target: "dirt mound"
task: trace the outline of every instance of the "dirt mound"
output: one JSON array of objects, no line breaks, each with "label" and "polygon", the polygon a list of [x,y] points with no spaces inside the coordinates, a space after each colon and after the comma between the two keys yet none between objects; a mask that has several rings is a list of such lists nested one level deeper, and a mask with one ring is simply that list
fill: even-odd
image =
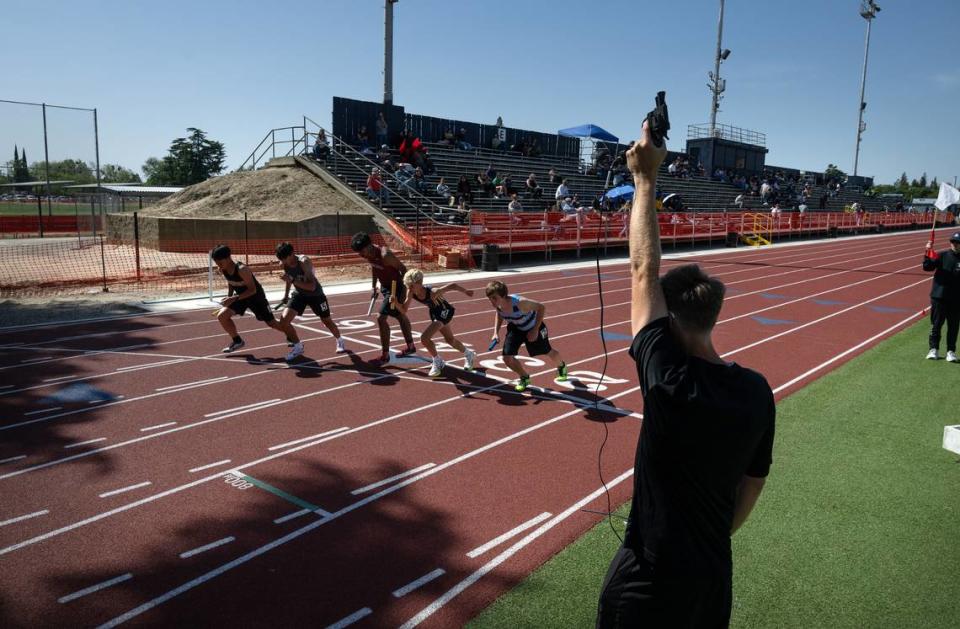
[{"label": "dirt mound", "polygon": [[189,218],[242,218],[246,211],[250,220],[301,220],[316,216],[339,212],[356,214],[362,212],[358,205],[352,202],[331,186],[317,177],[298,167],[275,167],[254,171],[231,173],[188,187],[159,203],[141,211],[141,215]]}]

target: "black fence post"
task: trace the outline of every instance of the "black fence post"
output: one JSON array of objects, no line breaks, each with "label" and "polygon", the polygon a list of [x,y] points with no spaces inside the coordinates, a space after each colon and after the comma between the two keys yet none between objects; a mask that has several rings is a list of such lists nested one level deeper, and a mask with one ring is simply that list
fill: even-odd
[{"label": "black fence post", "polygon": [[140,246],[138,218],[138,212],[133,212],[134,232],[135,259],[136,273],[136,277],[138,284],[141,280]]},{"label": "black fence post", "polygon": [[245,256],[245,264],[249,265],[249,244],[248,221],[248,213],[244,211],[244,240],[245,248],[244,246]]},{"label": "black fence post", "polygon": [[42,202],[38,193],[37,198],[38,222],[39,237],[44,237],[43,225]]},{"label": "black fence post", "polygon": [[108,292],[106,272],[105,265],[105,253],[103,240],[103,236],[101,234],[100,239],[101,258],[102,270],[103,292]]}]

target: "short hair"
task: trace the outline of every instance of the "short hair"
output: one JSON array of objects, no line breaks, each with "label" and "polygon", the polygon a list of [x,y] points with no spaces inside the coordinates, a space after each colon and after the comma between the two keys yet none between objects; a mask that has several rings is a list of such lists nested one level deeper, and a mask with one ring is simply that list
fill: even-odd
[{"label": "short hair", "polygon": [[280,261],[288,257],[294,253],[294,249],[293,245],[288,242],[283,242],[277,245],[275,252],[276,256]]},{"label": "short hair", "polygon": [[230,258],[232,252],[229,246],[221,244],[214,247],[209,256],[215,261],[222,260]]},{"label": "short hair", "polygon": [[706,274],[698,264],[688,264],[670,270],[660,280],[668,311],[676,318],[683,327],[701,333],[710,332],[715,325],[721,309],[725,293],[725,286],[721,281]]},{"label": "short hair", "polygon": [[507,297],[508,291],[506,284],[497,280],[495,280],[488,283],[485,289],[486,296],[491,297],[495,295],[502,297]]},{"label": "short hair", "polygon": [[410,269],[406,271],[403,277],[403,283],[407,288],[417,283],[421,283],[423,280],[423,273],[418,269]]},{"label": "short hair", "polygon": [[353,237],[351,243],[351,249],[355,252],[359,252],[361,251],[371,244],[371,240],[368,234],[364,232],[358,232]]}]

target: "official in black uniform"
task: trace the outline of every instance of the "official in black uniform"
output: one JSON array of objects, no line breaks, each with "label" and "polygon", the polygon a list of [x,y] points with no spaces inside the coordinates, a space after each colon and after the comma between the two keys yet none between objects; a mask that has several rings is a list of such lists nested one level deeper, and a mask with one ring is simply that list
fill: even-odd
[{"label": "official in black uniform", "polygon": [[729,624],[732,601],[732,571],[731,535],[743,524],[759,496],[770,467],[776,409],[772,392],[763,375],[721,359],[710,338],[722,305],[725,286],[696,265],[678,267],[659,278],[661,251],[654,197],[657,172],[667,148],[655,146],[645,123],[641,138],[627,154],[636,189],[631,215],[630,242],[632,297],[631,314],[634,339],[630,352],[636,366],[644,399],[644,417],[635,460],[633,497],[624,543],[611,562],[600,597],[596,627],[723,628]]},{"label": "official in black uniform", "polygon": [[943,324],[947,323],[946,346],[946,361],[954,363],[960,362],[957,353],[957,340],[960,329],[960,232],[956,232],[950,238],[950,249],[939,252],[933,250],[932,242],[928,242],[923,262],[923,270],[934,274],[930,296],[931,300],[931,331],[929,337],[929,349],[926,359],[937,360]]}]

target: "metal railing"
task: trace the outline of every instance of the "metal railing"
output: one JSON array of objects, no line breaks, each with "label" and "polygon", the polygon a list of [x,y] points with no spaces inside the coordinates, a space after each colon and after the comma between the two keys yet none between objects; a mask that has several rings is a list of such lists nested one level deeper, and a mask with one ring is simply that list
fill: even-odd
[{"label": "metal railing", "polygon": [[710,124],[698,124],[688,125],[687,139],[697,139],[714,137],[742,143],[765,147],[766,145],[766,135],[763,133],[729,125],[719,124],[715,125],[714,131],[712,134]]},{"label": "metal railing", "polygon": [[[277,145],[284,146],[289,145],[287,149],[281,152],[280,157],[287,157],[301,154],[306,151],[306,137],[305,126],[291,126],[271,129],[237,170],[255,170],[258,164],[269,159],[277,158]],[[287,131],[291,137],[286,139]],[[278,139],[278,133],[283,134]]]}]

